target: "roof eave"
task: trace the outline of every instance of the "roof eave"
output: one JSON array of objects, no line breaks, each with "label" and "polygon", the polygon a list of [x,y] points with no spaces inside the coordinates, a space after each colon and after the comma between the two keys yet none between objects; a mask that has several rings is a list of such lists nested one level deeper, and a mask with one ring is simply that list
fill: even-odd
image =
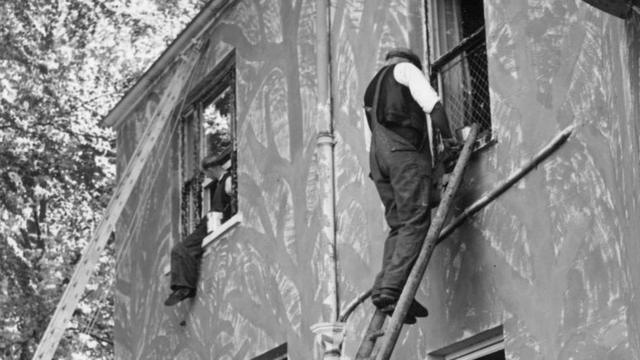
[{"label": "roof eave", "polygon": [[220,15],[222,11],[226,10],[236,0],[211,0],[203,9],[176,38],[160,56],[131,88],[126,93],[109,113],[104,117],[100,123],[103,126],[113,127],[118,125],[145,96],[156,81],[161,78],[165,71],[180,55],[183,51],[189,47],[192,41],[198,39],[204,31],[208,29],[216,19],[216,14]]}]

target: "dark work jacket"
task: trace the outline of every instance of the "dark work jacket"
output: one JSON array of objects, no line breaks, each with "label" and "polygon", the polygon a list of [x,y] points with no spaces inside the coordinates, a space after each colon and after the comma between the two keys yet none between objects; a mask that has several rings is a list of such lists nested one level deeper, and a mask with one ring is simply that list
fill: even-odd
[{"label": "dark work jacket", "polygon": [[[393,73],[394,63],[384,76],[381,83],[377,116],[380,124],[396,133],[400,135],[414,145],[418,151],[425,151],[428,147],[428,136],[426,119],[426,115],[420,106],[413,98],[408,87],[401,84],[395,80]],[[364,103],[365,107],[372,107],[376,85],[379,78],[386,67],[383,67],[374,77],[369,84],[365,92],[364,99]],[[372,128],[371,120],[368,113],[367,118],[370,129]]]},{"label": "dark work jacket", "polygon": [[232,215],[232,210],[231,197],[226,193],[225,188],[225,183],[227,179],[231,176],[230,172],[226,172],[217,183],[213,191],[212,196],[212,210],[223,213],[221,221],[225,221],[229,219]]}]

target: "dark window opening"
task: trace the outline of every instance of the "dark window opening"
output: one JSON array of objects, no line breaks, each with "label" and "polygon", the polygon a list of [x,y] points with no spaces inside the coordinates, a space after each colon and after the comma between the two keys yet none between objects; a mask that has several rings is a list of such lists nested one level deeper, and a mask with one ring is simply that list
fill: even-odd
[{"label": "dark window opening", "polygon": [[484,10],[482,1],[470,0],[430,0],[430,24],[429,29],[432,33],[430,45],[434,60],[431,65],[431,79],[434,87],[440,92],[453,132],[473,123],[478,123],[480,127],[479,146],[491,139],[491,125],[486,46],[484,26]]},{"label": "dark window opening", "polygon": [[505,360],[505,354],[504,350],[502,350],[477,358],[477,360]]},{"label": "dark window opening", "polygon": [[[231,55],[199,83],[188,96],[189,101],[182,116],[181,136],[182,182],[182,231],[185,236],[193,231],[200,220],[206,217],[209,231],[213,231],[238,212],[237,175],[235,84],[235,76],[233,56]],[[215,166],[220,170],[205,172],[201,164],[204,159],[215,159]]]},{"label": "dark window opening", "polygon": [[288,360],[287,354],[288,352],[287,343],[284,343],[256,357],[252,358],[252,360]]},{"label": "dark window opening", "polygon": [[463,38],[469,37],[479,29],[483,27],[485,23],[484,16],[484,12],[483,1],[471,0],[460,0],[461,22],[462,34]]},{"label": "dark window opening", "polygon": [[628,1],[630,0],[583,0],[587,3],[601,10],[618,17],[623,19],[627,19],[631,16],[633,11],[640,13],[640,1],[638,0]]}]

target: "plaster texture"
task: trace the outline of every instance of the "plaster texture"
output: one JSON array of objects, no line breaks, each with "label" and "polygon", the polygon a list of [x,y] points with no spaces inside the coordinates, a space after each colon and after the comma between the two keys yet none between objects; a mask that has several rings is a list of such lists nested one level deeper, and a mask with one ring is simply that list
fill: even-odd
[{"label": "plaster texture", "polygon": [[[542,0],[517,1],[484,0],[493,134],[497,143],[478,153],[473,159],[455,207],[458,212],[528,160],[560,130],[575,123],[575,133],[557,153],[465,225],[436,250],[417,297],[430,309],[430,317],[403,331],[393,358],[426,359],[429,353],[495,327],[503,326],[507,359],[640,359],[640,243],[637,239],[640,229],[640,143],[640,20],[637,15],[626,21],[610,16],[580,1]],[[314,342],[311,325],[329,320],[331,260],[321,225],[331,220],[322,216],[316,138],[318,132],[315,1],[240,1],[204,34],[212,43],[196,79],[201,79],[232,52],[235,56],[240,225],[208,246],[196,299],[168,309],[161,304],[168,293],[168,278],[164,274],[171,245],[180,240],[180,159],[178,118],[172,119],[128,204],[116,231],[119,250],[116,289],[116,358],[125,359],[248,359],[287,341],[290,359],[312,359]],[[331,5],[332,107],[335,135],[336,215],[340,285],[339,298],[343,306],[369,287],[379,267],[386,228],[382,208],[368,174],[368,135],[362,109],[362,93],[390,47],[409,46],[425,58],[428,50],[424,3],[417,0],[332,0]],[[164,76],[118,128],[118,167],[122,171],[171,76]],[[343,355],[352,358],[372,307],[368,302],[354,313],[347,324]]]}]

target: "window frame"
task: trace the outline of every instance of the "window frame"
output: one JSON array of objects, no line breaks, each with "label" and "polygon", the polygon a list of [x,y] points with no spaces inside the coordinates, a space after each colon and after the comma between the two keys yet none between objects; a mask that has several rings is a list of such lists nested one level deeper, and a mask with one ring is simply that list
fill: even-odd
[{"label": "window frame", "polygon": [[[208,234],[203,241],[203,247],[242,221],[242,216],[239,212],[237,140],[237,90],[235,53],[232,51],[201,79],[187,95],[183,111],[180,115],[180,202],[181,206],[180,219],[183,236],[187,235],[194,230],[198,221],[206,216],[210,219],[211,212],[206,209],[208,203],[206,190],[212,181],[206,181],[200,164],[206,153],[206,140],[203,128],[203,110],[227,90],[231,88],[231,116],[229,128],[232,151],[231,155],[232,203],[232,215],[215,228],[208,224],[207,229]],[[190,169],[184,168],[187,161],[189,163]],[[185,160],[189,155],[193,158]]]},{"label": "window frame", "polygon": [[478,360],[484,357],[501,351],[505,352],[505,342],[503,325],[498,326],[478,333],[470,337],[451,344],[430,353],[428,359],[435,360]]},{"label": "window frame", "polygon": [[[443,0],[425,0],[426,4],[426,23],[427,27],[428,39],[427,50],[429,57],[429,77],[431,82],[434,87],[440,94],[444,106],[447,107],[447,95],[444,90],[443,69],[457,58],[464,55],[467,51],[474,52],[477,46],[484,46],[486,55],[486,20],[485,18],[483,24],[470,35],[466,37],[462,37],[462,33],[456,36],[460,38],[457,43],[448,50],[442,51],[443,46],[440,34],[445,29],[442,20],[438,19],[438,15],[441,11]],[[488,125],[484,130],[482,127],[474,146],[474,151],[483,149],[497,142],[491,116],[490,101],[490,94],[488,80],[488,57],[485,55],[487,62],[485,70],[487,77],[487,103],[489,107],[488,112]],[[456,24],[460,24],[461,19],[456,19]],[[458,130],[451,128],[452,131]],[[468,67],[465,71],[469,71]],[[451,121],[451,113],[449,116]],[[484,7],[484,0],[482,2]]]},{"label": "window frame", "polygon": [[474,360],[479,359],[485,356],[490,355],[505,349],[503,336],[497,336],[486,340],[482,341],[460,350],[444,356],[442,360]]}]

